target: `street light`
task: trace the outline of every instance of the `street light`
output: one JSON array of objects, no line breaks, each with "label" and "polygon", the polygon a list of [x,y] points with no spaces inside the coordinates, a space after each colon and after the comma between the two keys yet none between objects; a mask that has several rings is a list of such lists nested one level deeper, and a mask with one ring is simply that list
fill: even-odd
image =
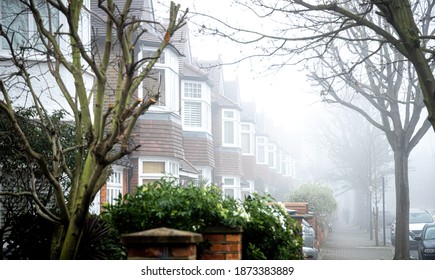
[{"label": "street light", "polygon": [[386,230],[385,213],[385,180],[383,175],[382,178],[382,189],[383,205],[382,204],[383,210],[383,245],[386,246]]},{"label": "street light", "polygon": [[369,220],[370,226],[369,224],[370,236],[370,240],[373,240],[373,225],[372,208],[372,195],[373,187],[371,186],[368,187],[369,191]]}]

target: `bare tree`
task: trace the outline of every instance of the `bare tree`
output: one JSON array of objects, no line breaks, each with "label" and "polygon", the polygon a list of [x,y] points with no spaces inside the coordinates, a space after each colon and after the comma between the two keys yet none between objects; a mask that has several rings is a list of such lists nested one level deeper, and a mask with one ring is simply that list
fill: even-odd
[{"label": "bare tree", "polygon": [[[435,79],[433,73],[434,59],[435,26],[432,21],[435,4],[432,0],[419,1],[415,0],[365,0],[311,1],[295,0],[287,1],[265,0],[233,0],[236,4],[243,7],[245,12],[251,12],[252,15],[246,14],[244,18],[256,17],[258,21],[252,22],[247,27],[216,18],[211,15],[195,12],[199,16],[193,20],[198,25],[200,34],[206,34],[223,37],[238,44],[255,46],[250,53],[246,52],[238,61],[245,60],[254,57],[277,57],[277,63],[271,66],[280,68],[286,65],[317,58],[312,51],[321,53],[329,48],[332,41],[356,41],[377,42],[383,45],[388,45],[402,54],[415,68],[426,106],[429,114],[428,118],[435,130]],[[364,35],[352,31],[360,27],[364,27],[368,30]],[[204,17],[213,19],[212,23],[207,23],[202,20]],[[377,48],[370,53],[377,53]],[[355,61],[356,65],[362,61]],[[373,34],[377,35],[374,40]]]},{"label": "bare tree", "polygon": [[[180,6],[171,3],[169,21],[165,28],[157,22],[144,21],[132,13],[132,1],[99,0],[96,11],[90,11],[81,0],[19,0],[12,3],[1,21],[0,30],[2,48],[7,50],[7,56],[2,56],[0,72],[0,109],[10,122],[30,163],[32,172],[43,175],[53,188],[56,205],[56,212],[51,211],[42,203],[34,185],[22,194],[31,197],[35,202],[38,214],[59,225],[59,229],[53,240],[53,257],[64,259],[74,259],[78,249],[85,219],[92,201],[107,179],[109,168],[112,163],[135,150],[137,146],[131,144],[132,131],[137,119],[158,101],[159,91],[154,91],[142,99],[137,98],[136,91],[153,67],[165,48],[170,44],[172,35],[184,25],[186,12],[179,15]],[[17,105],[28,105],[29,101],[36,108],[38,121],[45,129],[45,136],[50,143],[51,157],[47,156],[35,150],[32,140],[24,132],[17,119],[15,109]],[[74,145],[64,146],[58,128],[49,117],[53,105],[58,105],[69,113],[75,129]],[[158,39],[154,54],[139,59],[137,44],[142,37],[150,33],[163,35]],[[101,47],[96,41],[91,41],[87,31],[91,14],[99,16],[105,24]],[[66,175],[71,181],[68,193],[64,192],[61,180]],[[106,106],[107,99],[106,90],[115,90],[115,98]],[[109,79],[108,74],[115,63],[116,67],[116,79]],[[65,157],[72,154],[75,164],[68,164]],[[158,26],[163,33],[153,33],[152,26]]]},{"label": "bare tree", "polygon": [[[309,67],[310,71],[309,77],[322,87],[322,98],[327,102],[340,104],[359,113],[370,123],[375,127],[383,131],[394,153],[395,171],[397,232],[400,236],[397,240],[395,251],[395,259],[409,258],[409,196],[408,159],[410,153],[430,127],[429,122],[420,120],[423,115],[424,106],[421,91],[416,82],[417,77],[413,67],[409,63],[400,53],[391,49],[387,45],[371,46],[364,41],[360,42],[356,41],[338,46],[332,43],[329,48],[319,55],[320,63]],[[365,34],[365,29],[361,28],[355,30],[360,34]],[[363,63],[356,65],[349,62],[356,59]],[[374,53],[370,53],[370,50],[375,47],[381,48]]]},{"label": "bare tree", "polygon": [[[376,188],[380,187],[378,183],[382,176],[387,176],[393,173],[392,166],[393,160],[391,151],[383,133],[369,123],[357,113],[341,106],[334,105],[321,120],[316,120],[309,138],[315,147],[320,151],[325,151],[328,164],[329,170],[323,177],[318,179],[329,181],[335,186],[334,191],[335,195],[339,196],[350,191],[354,194],[354,199],[351,203],[354,211],[354,221],[363,227],[370,228],[369,220],[370,206],[368,202],[370,198],[370,193],[369,186]],[[313,174],[317,174],[317,168],[314,162],[310,169]]]},{"label": "bare tree", "polygon": [[[210,23],[200,20],[205,17],[211,19],[210,15],[198,13],[195,21],[199,27],[200,33],[223,37],[234,43],[254,48],[234,63],[255,57],[270,58],[270,68],[279,69],[289,65],[301,64],[305,66],[311,61],[314,66],[321,58],[323,69],[328,69],[332,72],[311,71],[311,77],[323,86],[322,96],[331,102],[338,102],[361,113],[376,127],[384,131],[395,154],[396,170],[396,190],[397,218],[400,224],[397,233],[401,236],[396,247],[395,259],[409,259],[408,242],[408,214],[409,208],[408,163],[408,155],[431,125],[435,129],[435,79],[433,74],[434,64],[434,38],[435,26],[432,21],[435,4],[432,0],[419,1],[399,0],[366,0],[310,1],[296,0],[286,1],[264,0],[234,0],[247,13],[251,13],[257,20],[246,26],[233,24],[229,21],[216,19]],[[378,115],[378,119],[352,103],[355,97],[368,99]],[[417,130],[424,105],[426,105],[429,123],[425,123]],[[365,68],[368,74],[364,81],[354,70]],[[351,95],[340,95],[346,87],[352,89]],[[343,63],[339,59],[348,58],[343,52],[345,46],[345,54],[352,56]],[[412,86],[418,84],[419,88]]]}]

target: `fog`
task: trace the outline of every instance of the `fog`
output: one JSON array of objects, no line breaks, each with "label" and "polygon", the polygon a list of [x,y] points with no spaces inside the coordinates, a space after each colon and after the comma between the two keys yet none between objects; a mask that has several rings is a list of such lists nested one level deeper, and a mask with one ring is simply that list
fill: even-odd
[{"label": "fog", "polygon": [[[297,66],[286,67],[277,72],[269,72],[266,61],[255,59],[249,59],[240,64],[225,66],[224,79],[239,79],[242,101],[256,101],[258,110],[273,118],[275,126],[283,126],[290,131],[291,141],[294,147],[293,155],[297,162],[297,177],[294,188],[306,182],[317,181],[330,185],[333,189],[339,204],[339,212],[348,209],[352,221],[359,224],[367,223],[370,202],[369,187],[376,188],[372,193],[372,206],[378,204],[379,209],[382,209],[382,195],[380,177],[384,177],[385,187],[385,210],[394,216],[395,210],[395,197],[394,164],[391,149],[385,139],[374,147],[367,142],[374,139],[364,137],[368,132],[376,134],[377,141],[382,141],[382,132],[376,130],[359,117],[340,107],[322,103],[319,89],[311,86],[306,77],[304,70]],[[412,208],[435,208],[435,132],[430,128],[425,136],[412,151],[409,158],[409,174],[410,204]],[[224,62],[231,62],[247,53],[245,49],[229,47],[229,42],[221,38],[191,37],[193,55],[199,59],[216,59],[219,55]],[[184,7],[204,12],[212,12],[215,17],[237,23],[250,24],[233,7],[229,8],[229,1],[212,2],[189,0],[177,1]],[[377,163],[381,172],[375,176],[376,180],[367,179],[368,168],[372,170],[373,166],[363,160],[364,155],[363,151],[370,152],[370,162],[385,159]],[[342,115],[349,122],[345,125],[337,125],[335,116]],[[343,137],[353,139],[358,142],[342,141]],[[369,130],[363,132],[361,128]],[[375,199],[373,193],[378,194]],[[380,157],[383,152],[387,153]],[[384,158],[390,156],[389,160]]]},{"label": "fog", "polygon": [[[311,117],[306,116],[301,120],[306,128],[303,134],[298,135],[303,144],[303,152],[299,154],[299,183],[314,181],[321,181],[333,187],[338,204],[338,215],[340,216],[345,209],[349,210],[351,222],[362,225],[367,224],[369,204],[368,198],[359,192],[354,178],[346,178],[350,168],[363,168],[360,163],[364,161],[360,152],[364,144],[369,145],[363,134],[361,117],[348,117],[355,113],[350,110],[330,105],[316,106],[316,111]],[[411,153],[409,159],[409,174],[410,208],[431,209],[435,208],[435,154],[435,133],[431,128]],[[381,148],[389,151],[391,157],[388,165],[391,170],[386,170],[385,178],[385,209],[387,214],[386,223],[391,222],[391,218],[395,215],[396,199],[394,176],[394,163],[391,149],[384,138]],[[347,127],[342,127],[345,132],[336,130],[333,124],[336,117],[341,114],[346,117],[349,122]],[[347,142],[351,142],[352,136],[359,140],[359,148],[351,143],[343,148],[343,141],[333,141],[334,137],[338,139],[346,133]],[[377,203],[380,214],[383,206],[382,195],[382,189],[379,185]],[[364,201],[366,214],[358,216],[357,202]],[[344,153],[347,149],[346,155],[340,155],[333,149],[338,149]],[[376,199],[372,198],[372,208],[376,203]],[[370,184],[366,182],[366,189]],[[379,130],[378,134],[383,134]]]}]

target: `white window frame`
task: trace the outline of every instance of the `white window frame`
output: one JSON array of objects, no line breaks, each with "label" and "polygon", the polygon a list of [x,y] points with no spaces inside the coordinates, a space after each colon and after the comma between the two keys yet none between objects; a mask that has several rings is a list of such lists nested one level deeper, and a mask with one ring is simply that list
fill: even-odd
[{"label": "white window frame", "polygon": [[[91,37],[91,19],[89,11],[90,11],[90,0],[84,0],[83,5],[85,8],[81,10],[81,16],[80,21],[79,28],[78,32],[83,44],[88,48],[88,52],[92,51],[90,50]],[[26,30],[20,34],[26,33],[26,40],[32,39],[38,33],[37,29],[36,24],[32,15],[29,11],[25,14],[27,17],[27,23]],[[69,37],[65,35],[61,35],[58,41],[60,48],[67,59],[70,59],[71,53],[71,48],[69,42],[68,44]],[[53,29],[56,29],[60,27],[61,31],[66,33],[67,20],[63,14],[59,12],[57,17],[58,23]],[[41,55],[30,50],[28,54],[32,56],[32,59],[39,60],[44,60],[46,55]],[[0,54],[7,56],[11,55],[9,49],[4,49],[0,39]],[[2,17],[2,10],[0,5],[0,20]],[[55,11],[57,9],[53,8]]]},{"label": "white window frame", "polygon": [[[31,13],[26,13],[20,16],[27,16],[27,22],[25,27],[23,27],[27,29],[22,31],[24,32],[20,32],[14,31],[20,36],[15,36],[14,40],[18,40],[21,42],[20,38],[24,37],[27,42],[31,36],[31,25],[34,25],[33,19],[30,14]],[[10,52],[9,48],[3,48],[3,42],[6,42],[2,36],[0,39],[0,51],[6,53],[10,54]],[[3,4],[7,5],[11,3],[1,2],[3,3],[0,3],[0,19],[4,18],[2,6]],[[5,24],[2,20],[1,22],[4,26],[3,25],[3,30],[6,30],[7,25],[6,27]],[[16,2],[19,6],[21,2],[16,1]],[[16,21],[18,19],[16,18],[12,20]],[[25,8],[24,6],[23,4],[23,8]]]},{"label": "white window frame", "polygon": [[[38,48],[37,41],[39,41],[38,32],[37,28],[36,23],[32,14],[30,11],[25,11],[20,17],[26,17],[26,23],[25,29],[20,32],[14,31],[16,32],[14,40],[20,40],[20,38],[25,38],[24,46],[28,46],[30,40],[30,44]],[[54,31],[63,24],[63,22],[60,11],[57,15],[57,23],[53,28]],[[10,52],[9,48],[3,48],[3,37],[0,41],[0,52],[4,52],[9,54]],[[45,58],[45,55],[40,55],[39,53],[35,53],[33,49],[29,49],[29,54],[41,56],[40,58],[43,59]],[[3,11],[0,4],[0,20],[3,16]],[[43,4],[45,9],[47,3],[34,3],[37,5]],[[7,5],[11,4],[11,3],[1,2]],[[17,21],[19,17],[16,17],[13,21]],[[14,1],[13,3],[21,3],[18,1]],[[43,20],[45,19],[43,14],[41,14]],[[27,7],[23,6],[23,9],[27,9]],[[57,11],[54,7],[52,11]],[[2,28],[6,29],[6,25]],[[42,8],[43,7],[36,7],[42,9]]]},{"label": "white window frame", "polygon": [[200,101],[197,101],[185,100],[183,105],[183,115],[182,113],[183,121],[183,129],[190,129],[194,130],[203,128],[202,127],[203,121],[203,114],[202,105]]},{"label": "white window frame", "polygon": [[247,194],[248,195],[249,195],[255,192],[255,181],[253,180],[247,180],[248,186],[241,189],[241,194],[243,200]]},{"label": "white window frame", "polygon": [[[240,177],[229,176],[225,176],[223,177],[222,178],[222,190],[223,196],[226,196],[226,191],[229,190],[233,191],[233,193],[232,197],[236,199],[240,199],[242,197],[241,196]],[[232,181],[231,183],[229,182]]]},{"label": "white window frame", "polygon": [[106,183],[106,202],[109,204],[114,204],[116,199],[118,198],[119,194],[123,195],[123,168],[117,167],[113,167],[112,169],[112,173],[109,177]]},{"label": "white window frame", "polygon": [[290,155],[288,154],[283,154],[282,159],[282,170],[283,176],[289,177],[292,176],[292,160]]},{"label": "white window frame", "polygon": [[[202,82],[188,80],[184,80],[181,85],[182,105],[182,122],[183,130],[188,131],[202,131],[206,132],[211,133],[211,92],[209,87],[206,83]],[[186,85],[190,84],[198,86],[201,90],[195,94],[191,94],[186,92]],[[197,117],[193,119],[192,113],[194,112],[188,107],[192,104],[196,104],[199,112]]]},{"label": "white window frame", "polygon": [[200,181],[204,181],[208,183],[209,184],[213,182],[212,172],[212,168],[211,167],[203,166],[201,167],[197,167],[198,172],[199,170],[198,180]]},{"label": "white window frame", "polygon": [[[236,147],[240,148],[240,140],[241,136],[240,129],[240,113],[238,110],[230,109],[222,109],[222,146],[227,147]],[[226,126],[228,125],[231,124],[232,126],[232,132],[233,134],[232,141],[227,141]],[[231,117],[226,114],[227,113],[231,113],[232,115]]]},{"label": "white window frame", "polygon": [[268,145],[268,163],[270,168],[272,169],[276,169],[277,157],[277,145],[273,143],[269,142]]},{"label": "white window frame", "polygon": [[[256,160],[257,164],[262,164],[266,165],[269,164],[268,155],[268,138],[265,136],[257,136],[256,139]],[[262,159],[262,160],[260,159],[261,157]],[[260,150],[261,147],[261,152]]]},{"label": "white window frame", "polygon": [[282,174],[282,157],[283,153],[282,149],[278,149],[277,151],[276,166],[276,172],[280,174]]},{"label": "white window frame", "polygon": [[[251,123],[242,122],[241,125],[241,134],[242,134],[241,138],[241,142],[242,154],[245,155],[255,155],[255,132],[254,125]],[[249,147],[245,147],[243,144],[243,140],[244,136],[247,136],[249,140]],[[248,148],[247,152],[243,147]]]},{"label": "white window frame", "polygon": [[81,10],[80,21],[80,23],[78,31],[80,38],[88,53],[92,52],[91,51],[91,27],[90,29],[91,23],[91,15],[89,11],[90,11],[90,1],[92,0],[84,0],[83,3],[84,9]]},{"label": "white window frame", "polygon": [[[168,176],[178,179],[179,179],[179,172],[180,166],[179,162],[175,160],[156,158],[139,158],[138,183],[140,185],[142,185],[143,180],[159,180],[163,177]],[[143,168],[144,162],[163,163],[164,165],[164,172],[162,173],[143,173]]]},{"label": "white window frame", "polygon": [[[152,111],[159,110],[165,110],[173,112],[179,115],[180,113],[180,98],[179,67],[179,63],[178,56],[172,51],[165,49],[156,63],[153,69],[159,70],[163,70],[165,78],[164,81],[165,85],[164,86],[165,91],[164,93],[165,99],[160,106],[153,106],[149,109]],[[153,54],[158,49],[153,47],[142,46],[141,50],[138,54],[138,60],[141,60],[146,57],[150,57],[149,53]],[[138,98],[144,98],[143,84],[142,82],[138,89]],[[139,69],[139,76],[141,73],[143,69]],[[147,66],[146,62],[143,66],[143,68]]]},{"label": "white window frame", "polygon": [[[183,97],[187,99],[192,99],[199,100],[203,99],[203,84],[199,82],[188,81],[184,81],[183,84]],[[187,91],[188,88],[192,89],[190,90],[192,91]]]}]

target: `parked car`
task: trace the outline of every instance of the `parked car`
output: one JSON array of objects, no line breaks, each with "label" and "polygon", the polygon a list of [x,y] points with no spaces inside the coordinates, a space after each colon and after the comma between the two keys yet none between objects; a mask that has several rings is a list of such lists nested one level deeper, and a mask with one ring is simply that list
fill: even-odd
[{"label": "parked car", "polygon": [[[417,250],[417,242],[415,239],[416,236],[419,236],[425,224],[434,222],[434,218],[432,216],[428,211],[424,210],[414,209],[410,209],[409,218],[409,246],[410,250]],[[396,220],[394,219],[391,226],[391,242],[393,246],[395,245],[396,227]]]},{"label": "parked car", "polygon": [[318,259],[318,249],[314,247],[315,235],[315,231],[308,222],[304,219],[303,218],[301,222],[302,228],[302,236],[304,245],[303,246],[303,251],[305,259],[311,259],[315,260]]},{"label": "parked car", "polygon": [[314,247],[315,239],[315,231],[310,224],[306,221],[302,215],[298,215],[296,210],[288,209],[286,209],[288,214],[293,218],[299,221],[300,221],[302,229],[303,249],[304,258],[306,259],[313,260],[317,260],[318,258],[318,249]]},{"label": "parked car", "polygon": [[435,260],[435,223],[427,223],[429,224],[425,224],[423,228],[420,236],[416,236],[414,239],[416,240],[417,244],[418,259],[421,260],[429,260],[427,259]]}]

